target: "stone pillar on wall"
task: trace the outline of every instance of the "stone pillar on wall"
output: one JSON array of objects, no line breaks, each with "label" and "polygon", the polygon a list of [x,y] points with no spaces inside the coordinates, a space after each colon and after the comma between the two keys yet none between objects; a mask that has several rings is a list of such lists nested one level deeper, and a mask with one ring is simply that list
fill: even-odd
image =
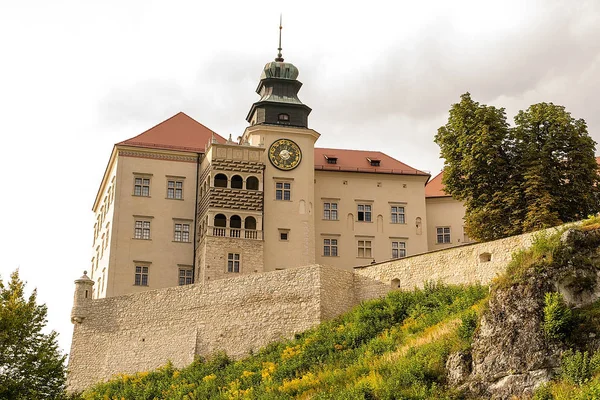
[{"label": "stone pillar on wall", "polygon": [[92,299],[93,287],[94,283],[87,275],[87,271],[84,271],[84,274],[79,279],[75,280],[75,289],[73,305],[71,316],[71,323],[81,323],[87,315],[90,303]]}]

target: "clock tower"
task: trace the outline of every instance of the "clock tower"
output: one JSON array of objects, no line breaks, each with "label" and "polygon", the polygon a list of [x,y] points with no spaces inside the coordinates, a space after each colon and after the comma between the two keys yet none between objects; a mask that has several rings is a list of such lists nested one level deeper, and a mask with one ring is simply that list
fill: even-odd
[{"label": "clock tower", "polygon": [[264,190],[263,228],[264,240],[264,271],[315,263],[314,178],[314,145],[320,134],[308,127],[308,119],[311,109],[300,101],[297,94],[303,83],[297,80],[299,70],[292,64],[284,61],[281,52],[281,26],[280,24],[279,51],[275,60],[265,65],[256,91],[261,98],[253,104],[246,118],[250,125],[245,131],[242,140],[256,146],[264,146],[265,150]]}]

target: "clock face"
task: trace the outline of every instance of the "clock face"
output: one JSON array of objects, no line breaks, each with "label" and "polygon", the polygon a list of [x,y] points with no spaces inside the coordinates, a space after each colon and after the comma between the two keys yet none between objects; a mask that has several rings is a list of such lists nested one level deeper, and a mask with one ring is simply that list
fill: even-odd
[{"label": "clock face", "polygon": [[272,164],[277,168],[281,170],[291,170],[297,167],[301,161],[302,155],[300,148],[295,142],[287,139],[278,139],[269,147],[269,158]]}]

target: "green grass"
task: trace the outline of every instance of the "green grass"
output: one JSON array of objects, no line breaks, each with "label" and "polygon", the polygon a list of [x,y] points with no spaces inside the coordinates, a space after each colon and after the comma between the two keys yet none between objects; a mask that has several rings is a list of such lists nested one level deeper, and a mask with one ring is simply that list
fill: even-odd
[{"label": "green grass", "polygon": [[366,302],[344,315],[301,334],[292,340],[272,343],[254,355],[235,361],[222,354],[215,355],[206,360],[200,359],[184,369],[176,369],[169,365],[155,371],[120,377],[93,387],[81,395],[83,399],[273,399],[302,398],[327,399],[454,399],[459,395],[445,390],[445,362],[449,353],[469,346],[470,339],[458,335],[459,328],[471,333],[473,329],[472,310],[478,310],[488,294],[487,286],[470,286],[427,285],[425,289],[408,292],[393,291],[385,298]]}]

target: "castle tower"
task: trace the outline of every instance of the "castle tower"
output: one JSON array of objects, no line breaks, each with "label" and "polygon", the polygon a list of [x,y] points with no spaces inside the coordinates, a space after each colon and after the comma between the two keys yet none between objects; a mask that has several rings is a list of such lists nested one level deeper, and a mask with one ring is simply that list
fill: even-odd
[{"label": "castle tower", "polygon": [[197,267],[196,282],[205,282],[245,274],[263,272],[263,193],[264,179],[263,174],[264,166],[263,160],[264,147],[251,145],[246,142],[235,143],[230,139],[225,143],[210,142],[198,172],[197,241],[196,263]]},{"label": "castle tower", "polygon": [[79,279],[75,280],[75,288],[73,306],[71,314],[71,323],[81,323],[87,315],[87,311],[89,304],[92,299],[93,289],[94,282],[87,276],[87,271],[84,271],[84,274]]},{"label": "castle tower", "polygon": [[253,104],[246,118],[250,125],[244,132],[242,140],[253,145],[265,146],[265,167],[263,180],[264,202],[263,230],[264,240],[264,267],[266,271],[295,266],[311,264],[315,262],[314,193],[314,145],[320,134],[308,127],[308,119],[311,109],[300,101],[297,93],[303,84],[297,80],[298,70],[293,64],[284,62],[281,52],[281,24],[280,27],[279,53],[273,62],[267,63],[264,68],[256,92],[262,97]]}]

